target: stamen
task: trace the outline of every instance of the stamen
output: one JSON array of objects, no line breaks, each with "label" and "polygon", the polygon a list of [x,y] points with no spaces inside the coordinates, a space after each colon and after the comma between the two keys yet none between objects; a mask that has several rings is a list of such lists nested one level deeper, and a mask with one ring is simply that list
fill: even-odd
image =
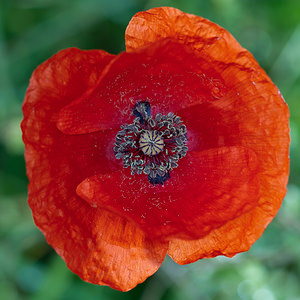
[{"label": "stamen", "polygon": [[116,159],[122,159],[124,168],[131,167],[131,174],[143,174],[148,175],[149,182],[153,184],[162,184],[171,177],[170,171],[178,167],[178,161],[186,155],[188,148],[186,145],[187,141],[187,130],[180,117],[171,112],[166,115],[157,113],[155,117],[150,116],[151,110],[150,103],[145,101],[138,101],[132,110],[135,117],[132,124],[121,125],[121,130],[117,133],[114,147],[114,151]]},{"label": "stamen", "polygon": [[136,103],[133,109],[133,114],[140,119],[140,123],[143,124],[144,124],[146,118],[150,116],[151,110],[150,103],[146,101],[140,101]]}]

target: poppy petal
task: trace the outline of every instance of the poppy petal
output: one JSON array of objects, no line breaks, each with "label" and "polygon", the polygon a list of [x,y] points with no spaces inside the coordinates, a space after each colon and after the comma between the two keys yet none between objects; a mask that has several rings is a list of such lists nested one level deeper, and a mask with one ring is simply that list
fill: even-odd
[{"label": "poppy petal", "polygon": [[91,208],[86,202],[76,195],[76,186],[85,178],[94,174],[109,172],[117,168],[107,149],[112,147],[116,132],[111,130],[78,136],[66,135],[57,129],[56,124],[59,112],[61,108],[89,90],[97,81],[106,65],[114,57],[103,51],[83,51],[76,49],[68,49],[59,52],[36,69],[30,81],[23,107],[24,118],[22,122],[23,139],[25,144],[25,156],[29,181],[29,196],[28,200],[36,224],[44,234],[47,240],[62,257],[70,269],[89,282],[109,285],[116,289],[129,290],[155,272],[165,257],[167,246],[159,241],[151,241],[135,224],[123,217],[104,210]]},{"label": "poppy petal", "polygon": [[252,209],[257,203],[259,199],[259,183],[256,178],[258,167],[256,157],[253,152],[241,147],[225,147],[212,149],[206,151],[190,153],[171,176],[163,187],[155,187],[144,180],[144,175],[136,176],[130,176],[125,170],[89,177],[79,184],[77,188],[77,194],[93,207],[104,207],[125,215],[134,220],[152,237],[168,240],[172,236],[191,238],[201,237],[206,235],[212,230],[223,225],[230,220]]},{"label": "poppy petal", "polygon": [[[193,137],[196,148],[209,149],[213,147],[222,147],[234,145],[239,145],[252,150],[256,154],[260,167],[259,179],[261,183],[259,204],[256,208],[223,226],[212,231],[209,235],[198,241],[190,241],[176,240],[170,243],[169,255],[179,263],[188,263],[204,257],[210,257],[222,254],[230,256],[242,251],[246,251],[259,237],[277,212],[285,194],[289,171],[289,111],[279,91],[248,51],[241,47],[229,32],[210,21],[197,16],[186,14],[174,8],[163,7],[151,9],[145,12],[140,12],[133,17],[126,30],[126,47],[129,52],[168,37],[173,37],[179,42],[187,45],[201,56],[205,56],[214,66],[221,76],[224,84],[229,92],[218,101],[196,105],[191,109],[184,109],[179,112],[185,121],[187,127],[191,128],[197,132]],[[211,88],[218,94],[218,88],[214,83]]]},{"label": "poppy petal", "polygon": [[[273,190],[269,190],[267,191],[270,195],[273,191],[277,197],[268,197],[267,202],[264,198],[259,205],[247,213],[229,222],[223,226],[210,232],[208,235],[201,239],[191,241],[179,239],[172,240],[169,247],[168,254],[177,264],[186,264],[191,263],[203,258],[209,258],[221,255],[232,257],[237,254],[248,250],[257,240],[261,236],[268,225],[273,219],[281,205],[281,201],[278,201],[278,194],[277,187],[273,187]],[[285,184],[288,182],[282,182],[281,184]],[[280,195],[284,197],[285,193]]]},{"label": "poppy petal", "polygon": [[172,40],[166,40],[160,43],[153,44],[146,48],[133,53],[122,53],[108,66],[102,78],[97,84],[95,88],[71,103],[60,111],[58,122],[58,128],[63,132],[69,134],[83,134],[111,128],[119,128],[120,124],[128,123],[133,120],[132,109],[138,101],[148,101],[151,105],[152,114],[160,113],[164,114],[173,113],[188,106],[217,100],[211,89],[211,77],[218,85],[220,95],[224,95],[227,91],[223,81],[212,65],[203,58],[197,57],[184,45]]},{"label": "poppy petal", "polygon": [[[216,24],[202,17],[185,13],[173,7],[160,7],[153,8],[143,12],[139,12],[130,20],[125,33],[126,52],[131,52],[166,38],[172,38],[183,44],[187,45],[195,51],[200,52],[214,53],[214,56],[217,60],[217,56],[222,57],[221,61],[225,63],[233,61],[232,58],[237,59],[236,54],[242,50],[246,51],[239,44],[229,32]],[[215,49],[221,45],[220,49]],[[227,57],[224,56],[225,51]]]},{"label": "poppy petal", "polygon": [[132,52],[167,38],[172,38],[178,42],[186,45],[196,53],[203,57],[208,61],[212,62],[216,70],[222,73],[229,65],[240,65],[247,68],[252,68],[253,72],[257,67],[264,75],[264,71],[260,67],[249,51],[243,48],[228,31],[214,23],[204,18],[190,14],[185,13],[175,8],[169,7],[154,8],[144,12],[139,12],[132,18],[127,27],[125,35],[126,51]]},{"label": "poppy petal", "polygon": [[[70,256],[66,260],[70,269],[76,273],[84,280],[96,284],[108,285],[116,289],[123,291],[127,291],[135,287],[137,284],[142,282],[148,277],[155,273],[162,263],[166,255],[168,244],[164,244],[158,241],[154,241],[145,236],[145,233],[138,227],[136,223],[126,220],[122,217],[108,211],[102,210],[96,210],[97,220],[93,224],[93,234],[91,237],[81,241],[82,247],[77,254],[74,245],[70,245],[70,249],[66,249],[66,255]],[[70,252],[75,252],[76,256],[70,255]]]},{"label": "poppy petal", "polygon": [[[247,251],[253,243],[257,240],[274,217],[280,207],[283,198],[285,194],[289,171],[289,131],[288,120],[289,114],[288,109],[277,89],[266,77],[253,84],[247,84],[247,75],[250,76],[245,70],[241,71],[237,66],[231,66],[232,74],[239,74],[240,82],[232,80],[231,84],[236,83],[232,90],[239,94],[230,94],[219,102],[209,103],[193,107],[193,110],[187,109],[179,113],[187,120],[186,125],[193,128],[201,128],[195,142],[205,149],[220,146],[226,146],[237,143],[253,150],[256,154],[262,172],[258,175],[261,183],[260,193],[261,197],[257,207],[246,214],[213,231],[206,237],[197,241],[189,241],[175,240],[170,243],[169,255],[180,264],[189,263],[204,257],[212,257],[218,255],[232,256],[242,251]],[[252,128],[256,128],[255,133]],[[203,116],[197,119],[199,115]]]}]

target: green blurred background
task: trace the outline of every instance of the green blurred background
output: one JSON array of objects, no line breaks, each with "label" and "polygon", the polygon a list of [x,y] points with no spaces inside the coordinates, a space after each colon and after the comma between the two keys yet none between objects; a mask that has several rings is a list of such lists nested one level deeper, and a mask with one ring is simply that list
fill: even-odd
[{"label": "green blurred background", "polygon": [[[83,299],[199,299],[232,300],[236,299],[253,300],[300,300],[300,128],[300,1],[284,0],[172,0],[84,0],[0,0],[0,299],[10,300],[19,299],[68,299],[72,300]],[[21,107],[26,88],[32,71],[42,62],[61,49],[74,46],[84,49],[102,49],[115,54],[124,50],[124,32],[127,24],[134,13],[156,6],[174,6],[184,11],[208,18],[230,31],[244,47],[250,50],[281,90],[290,108],[291,114],[291,172],[287,195],[279,213],[260,239],[249,252],[240,254],[232,259],[222,257],[206,260],[202,260],[188,266],[179,266],[167,258],[157,273],[135,289],[127,293],[118,292],[106,287],[95,286],[82,281],[68,270],[59,256],[55,254],[33,222],[26,198],[27,181],[23,156],[23,147],[19,125],[22,118]]]}]

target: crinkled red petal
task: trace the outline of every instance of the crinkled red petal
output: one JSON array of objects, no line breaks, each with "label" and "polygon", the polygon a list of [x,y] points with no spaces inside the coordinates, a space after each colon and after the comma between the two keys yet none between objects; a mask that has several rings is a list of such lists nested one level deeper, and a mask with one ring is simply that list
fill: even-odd
[{"label": "crinkled red petal", "polygon": [[[207,62],[205,58],[197,57],[184,45],[172,40],[166,40],[161,43],[153,44],[148,47],[134,53],[122,53],[111,63],[98,83],[95,88],[62,109],[59,114],[58,127],[62,132],[69,134],[81,134],[111,128],[120,128],[121,124],[129,123],[133,121],[132,109],[136,102],[142,100],[151,103],[151,110],[154,115],[159,112],[163,114],[174,112],[189,106],[210,101],[214,101],[226,93],[226,89],[220,77],[215,71],[213,65]],[[212,88],[212,82],[218,86],[218,96]]]},{"label": "crinkled red petal", "polygon": [[[82,51],[75,49],[62,51],[42,65],[33,74],[24,104],[23,137],[26,149],[25,155],[29,180],[29,202],[36,222],[50,243],[65,260],[70,268],[84,279],[94,283],[106,284],[121,290],[128,290],[156,271],[163,259],[167,248],[166,240],[170,240],[169,254],[177,263],[188,263],[204,257],[210,257],[222,254],[229,256],[248,249],[257,239],[277,212],[285,194],[289,168],[288,148],[289,144],[288,110],[278,90],[248,51],[242,48],[227,31],[205,19],[184,13],[172,8],[158,8],[135,15],[126,31],[127,52],[114,57],[102,51]],[[130,170],[123,170],[121,163],[115,159],[113,151],[114,138],[121,124],[133,122],[132,107],[139,100],[150,101],[153,114],[175,112],[181,117],[188,129],[188,155],[179,161],[179,167],[171,171],[171,177],[163,186],[150,184],[145,175],[130,176]]]},{"label": "crinkled red petal", "polygon": [[[257,207],[245,214],[212,231],[209,235],[196,241],[173,240],[170,244],[169,254],[177,263],[188,263],[204,257],[210,257],[222,254],[229,256],[248,249],[260,236],[277,212],[285,195],[289,169],[289,138],[288,109],[279,91],[255,60],[251,54],[239,45],[229,32],[206,19],[185,13],[171,7],[163,7],[136,14],[129,23],[125,35],[127,52],[134,52],[139,49],[168,38],[172,38],[186,45],[201,57],[205,57],[214,67],[221,77],[228,93],[221,95],[220,100],[213,103],[204,103],[179,112],[183,117],[188,128],[192,129],[194,145],[203,149],[239,145],[255,152],[260,166],[260,171],[257,175],[260,185],[259,191],[260,197]],[[219,89],[217,84],[212,81],[211,89],[218,95]]]},{"label": "crinkled red petal", "polygon": [[189,153],[179,164],[178,168],[171,172],[171,178],[167,180],[164,186],[154,186],[148,182],[144,175],[131,176],[129,171],[119,171],[90,177],[84,180],[77,188],[77,194],[83,198],[92,207],[101,207],[111,209],[134,220],[147,232],[148,236],[167,240],[171,237],[192,238],[198,238],[207,235],[210,231],[223,225],[232,219],[250,210],[257,205],[259,198],[259,182],[256,177],[259,171],[255,154],[242,147],[226,147],[210,149],[206,151]]},{"label": "crinkled red petal", "polygon": [[203,56],[207,56],[224,63],[235,63],[247,66],[251,66],[254,60],[250,53],[242,47],[228,31],[214,23],[202,17],[185,13],[175,8],[169,7],[154,8],[144,12],[138,12],[130,21],[127,27],[125,34],[126,52],[134,52],[139,49],[166,38],[171,38],[181,43],[186,45]]},{"label": "crinkled red petal", "polygon": [[164,259],[168,245],[149,239],[141,229],[134,223],[121,216],[106,210],[93,208],[76,195],[76,186],[87,177],[97,174],[107,173],[117,169],[114,161],[107,150],[111,148],[116,132],[110,130],[78,136],[66,135],[57,129],[56,125],[59,111],[66,105],[77,99],[94,87],[108,63],[112,60],[113,56],[103,51],[83,51],[76,49],[67,49],[60,52],[38,67],[32,76],[23,107],[24,117],[22,124],[23,138],[25,145],[25,156],[29,181],[29,204],[32,210],[35,222],[45,235],[47,240],[65,261],[69,268],[85,280],[93,283],[108,285],[119,290],[128,290],[144,280],[156,271]]}]

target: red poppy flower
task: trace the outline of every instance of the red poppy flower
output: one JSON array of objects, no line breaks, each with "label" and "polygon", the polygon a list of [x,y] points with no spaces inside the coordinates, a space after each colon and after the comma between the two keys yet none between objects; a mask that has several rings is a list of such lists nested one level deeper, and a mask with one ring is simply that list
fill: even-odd
[{"label": "red poppy flower", "polygon": [[126,52],[113,56],[101,50],[83,51],[74,48],[61,51],[38,67],[32,76],[23,107],[24,117],[22,126],[29,185],[29,202],[35,222],[50,243],[71,269],[84,280],[126,291],[143,281],[157,270],[168,253],[178,264],[186,264],[204,258],[220,255],[232,256],[248,249],[260,236],[277,212],[286,193],[289,165],[288,149],[289,143],[288,109],[279,91],[249,52],[242,48],[226,30],[203,18],[185,13],[173,8],[163,7],[136,14],[126,29]]}]

